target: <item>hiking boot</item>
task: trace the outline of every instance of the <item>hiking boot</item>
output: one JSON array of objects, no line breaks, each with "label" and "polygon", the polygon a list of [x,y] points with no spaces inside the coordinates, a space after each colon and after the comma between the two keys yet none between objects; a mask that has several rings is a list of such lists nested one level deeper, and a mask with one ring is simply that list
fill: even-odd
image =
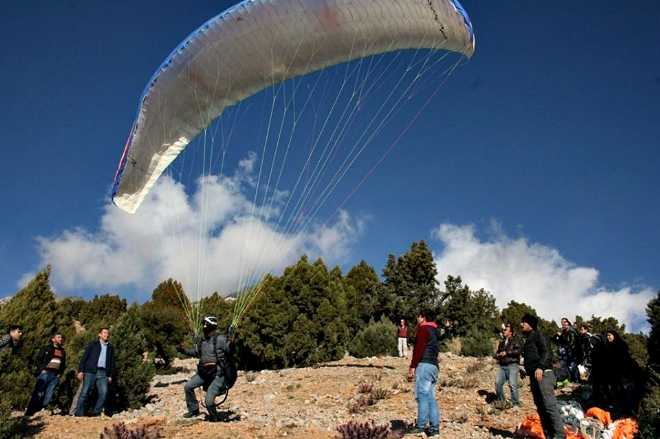
[{"label": "hiking boot", "polygon": [[195,411],[190,411],[184,414],[183,417],[184,418],[188,419],[191,418],[198,416],[199,416],[200,413],[199,410],[193,410]]}]

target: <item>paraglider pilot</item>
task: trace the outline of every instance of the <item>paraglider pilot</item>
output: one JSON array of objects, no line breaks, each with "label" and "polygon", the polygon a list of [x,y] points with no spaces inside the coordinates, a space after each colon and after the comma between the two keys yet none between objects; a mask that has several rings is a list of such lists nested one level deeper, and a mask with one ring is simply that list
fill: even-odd
[{"label": "paraglider pilot", "polygon": [[177,351],[189,356],[198,357],[197,373],[188,380],[184,386],[186,401],[188,412],[184,414],[184,418],[191,418],[200,415],[198,400],[195,395],[195,388],[202,387],[206,390],[205,405],[209,414],[209,420],[218,421],[218,415],[215,404],[215,397],[229,390],[236,380],[236,370],[232,361],[233,347],[231,340],[232,334],[230,329],[227,336],[217,334],[217,318],[213,316],[206,316],[203,322],[203,336],[189,349],[178,346]]}]

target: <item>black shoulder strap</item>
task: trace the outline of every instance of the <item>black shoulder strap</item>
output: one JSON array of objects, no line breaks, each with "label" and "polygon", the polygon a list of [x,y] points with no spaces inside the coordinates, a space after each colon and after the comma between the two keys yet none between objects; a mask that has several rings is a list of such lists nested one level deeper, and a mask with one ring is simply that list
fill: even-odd
[{"label": "black shoulder strap", "polygon": [[220,364],[220,359],[218,358],[217,351],[217,340],[218,334],[215,334],[213,338],[214,355],[215,355],[217,364]]}]

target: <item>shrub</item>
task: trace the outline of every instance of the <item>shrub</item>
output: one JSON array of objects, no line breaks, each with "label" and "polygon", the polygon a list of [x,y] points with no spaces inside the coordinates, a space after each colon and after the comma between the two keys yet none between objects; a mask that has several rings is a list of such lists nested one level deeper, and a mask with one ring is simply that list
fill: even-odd
[{"label": "shrub", "polygon": [[380,321],[376,322],[372,321],[353,338],[349,345],[349,353],[354,356],[360,358],[381,355],[390,355],[395,353],[397,348],[396,343],[396,326],[383,316]]},{"label": "shrub", "polygon": [[[641,403],[639,417],[639,437],[642,439],[654,439],[660,437],[660,386],[656,381],[654,383],[650,385],[644,398]],[[656,380],[660,377],[655,377]]]},{"label": "shrub", "polygon": [[163,437],[160,428],[152,426],[139,426],[131,429],[122,422],[122,423],[113,424],[112,426],[104,428],[104,432],[100,434],[100,439],[158,439]]},{"label": "shrub", "polygon": [[369,406],[375,405],[376,401],[370,394],[363,394],[356,400],[350,403],[348,407],[349,413],[354,414],[361,413],[365,411]]},{"label": "shrub", "polygon": [[360,383],[358,387],[358,393],[365,394],[370,393],[373,389],[373,385],[369,383]]},{"label": "shrub", "polygon": [[20,433],[20,423],[18,419],[11,417],[11,403],[0,396],[0,439],[18,439],[24,436]]},{"label": "shrub", "polygon": [[491,334],[487,331],[470,330],[461,340],[462,344],[461,354],[465,356],[473,356],[478,357],[489,356],[493,354],[493,344]]},{"label": "shrub", "polygon": [[469,374],[474,374],[480,371],[486,367],[487,363],[484,361],[476,361],[466,367],[466,373]]},{"label": "shrub", "polygon": [[375,388],[370,393],[372,398],[376,401],[385,399],[389,398],[390,394],[390,393],[387,389],[381,388]]},{"label": "shrub", "polygon": [[352,421],[338,426],[337,429],[342,439],[388,439],[390,432],[388,425],[376,425],[373,420],[362,423]]}]

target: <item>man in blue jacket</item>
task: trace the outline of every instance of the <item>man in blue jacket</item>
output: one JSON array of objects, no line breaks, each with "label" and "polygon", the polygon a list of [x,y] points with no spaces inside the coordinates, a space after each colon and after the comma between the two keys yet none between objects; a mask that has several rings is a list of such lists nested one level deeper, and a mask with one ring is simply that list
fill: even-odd
[{"label": "man in blue jacket", "polygon": [[87,346],[79,364],[79,371],[77,375],[78,380],[82,381],[82,388],[74,416],[84,416],[86,401],[94,385],[97,391],[98,397],[93,412],[94,415],[100,415],[104,407],[108,389],[108,384],[112,384],[112,377],[115,366],[115,362],[113,346],[109,342],[110,333],[108,328],[101,328],[98,337],[98,341],[94,341]]}]

